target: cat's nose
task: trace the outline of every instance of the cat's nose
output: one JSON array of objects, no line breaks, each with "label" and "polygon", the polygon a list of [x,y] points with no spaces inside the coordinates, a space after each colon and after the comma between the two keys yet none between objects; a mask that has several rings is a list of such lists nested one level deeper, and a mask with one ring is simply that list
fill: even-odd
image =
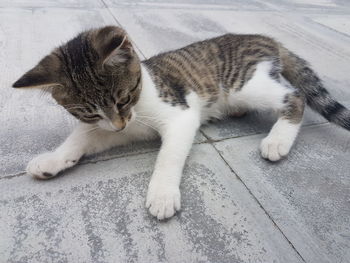
[{"label": "cat's nose", "polygon": [[126,126],[126,122],[124,121],[118,120],[114,120],[112,123],[113,125],[116,129],[116,131],[120,131],[124,129]]}]

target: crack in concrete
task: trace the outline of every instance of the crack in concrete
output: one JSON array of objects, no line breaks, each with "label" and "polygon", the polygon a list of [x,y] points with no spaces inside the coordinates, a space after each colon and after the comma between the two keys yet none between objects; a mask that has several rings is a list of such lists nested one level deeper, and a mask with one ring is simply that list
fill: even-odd
[{"label": "crack in concrete", "polygon": [[306,261],[299,252],[293,244],[284,233],[280,227],[277,224],[272,217],[263,206],[257,198],[248,187],[240,177],[236,171],[230,166],[226,160],[222,155],[218,149],[217,149],[213,143],[210,143],[211,145],[218,154],[225,164],[230,170],[244,186],[249,193],[259,206],[264,212],[269,219],[286,240],[288,243],[297,254],[303,262],[307,262]]}]

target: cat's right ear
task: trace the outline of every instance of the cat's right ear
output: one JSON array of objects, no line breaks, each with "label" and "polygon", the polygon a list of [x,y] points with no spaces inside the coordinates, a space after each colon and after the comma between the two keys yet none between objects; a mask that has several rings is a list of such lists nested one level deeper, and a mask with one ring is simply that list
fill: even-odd
[{"label": "cat's right ear", "polygon": [[42,59],[36,66],[27,72],[14,83],[11,87],[18,88],[44,88],[61,85],[58,80],[58,76],[59,62],[57,58],[51,54]]}]

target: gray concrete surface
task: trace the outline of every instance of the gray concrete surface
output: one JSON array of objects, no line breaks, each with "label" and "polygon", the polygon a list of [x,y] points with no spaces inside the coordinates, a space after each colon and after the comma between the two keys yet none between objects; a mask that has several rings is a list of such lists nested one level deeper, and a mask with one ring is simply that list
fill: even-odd
[{"label": "gray concrete surface", "polygon": [[323,79],[332,94],[346,105],[350,107],[350,2],[345,0],[246,0],[203,0],[178,1],[172,0],[106,0],[100,1],[62,0],[58,1],[42,0],[25,1],[13,0],[0,0],[0,124],[0,262],[318,262],[350,262],[350,133],[329,124],[322,118],[308,110],[299,138],[289,157],[276,164],[264,161],[259,155],[257,146],[275,119],[271,114],[251,114],[239,119],[231,119],[202,127],[187,163],[182,184],[183,211],[167,222],[159,222],[148,215],[144,205],[146,189],[160,142],[138,143],[86,158],[77,167],[52,180],[43,182],[32,179],[24,173],[25,164],[38,153],[56,148],[67,135],[76,122],[48,96],[37,91],[14,90],[10,88],[11,83],[53,48],[82,30],[92,27],[110,24],[122,25],[130,34],[141,57],[148,57],[157,53],[227,32],[246,33],[263,33],[274,37],[310,62]]},{"label": "gray concrete surface", "polygon": [[[154,162],[157,153],[146,154],[83,165],[69,171],[64,175],[43,184],[26,176],[16,177],[2,182],[0,207],[2,212],[1,225],[2,240],[0,247],[4,257],[16,262],[43,262],[47,260],[54,262],[168,262],[302,262],[283,235],[250,195],[240,180],[232,174],[231,170],[220,157],[211,144],[195,145],[185,170],[185,176],[181,186],[183,194],[183,211],[175,218],[161,224],[149,215],[144,208],[144,198]],[[19,190],[18,185],[23,185]]]},{"label": "gray concrete surface", "polygon": [[[350,144],[348,131],[343,130],[325,125],[309,127],[303,129],[299,138],[288,158],[278,163],[274,164],[259,158],[259,152],[256,147],[265,135],[257,135],[226,140],[214,144],[218,150],[248,188],[261,204],[274,221],[286,235],[307,262],[322,262],[326,259],[330,262],[347,262],[350,258],[349,232],[350,228],[350,190],[350,164],[349,160]],[[248,165],[242,160],[250,161]]]}]

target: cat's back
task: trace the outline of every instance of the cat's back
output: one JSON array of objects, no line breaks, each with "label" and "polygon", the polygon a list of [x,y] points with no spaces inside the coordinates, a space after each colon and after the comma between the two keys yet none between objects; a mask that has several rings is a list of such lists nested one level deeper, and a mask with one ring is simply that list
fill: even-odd
[{"label": "cat's back", "polygon": [[272,39],[268,37],[260,35],[245,35],[228,34],[194,43],[179,49],[159,54],[148,59],[142,62],[150,72],[152,78],[160,92],[160,97],[165,101],[175,105],[179,104],[187,107],[185,97],[190,91],[194,91],[209,104],[217,101],[220,93],[220,87],[228,90],[235,86],[236,81],[248,73],[250,67],[266,56],[278,56],[278,44]]}]

